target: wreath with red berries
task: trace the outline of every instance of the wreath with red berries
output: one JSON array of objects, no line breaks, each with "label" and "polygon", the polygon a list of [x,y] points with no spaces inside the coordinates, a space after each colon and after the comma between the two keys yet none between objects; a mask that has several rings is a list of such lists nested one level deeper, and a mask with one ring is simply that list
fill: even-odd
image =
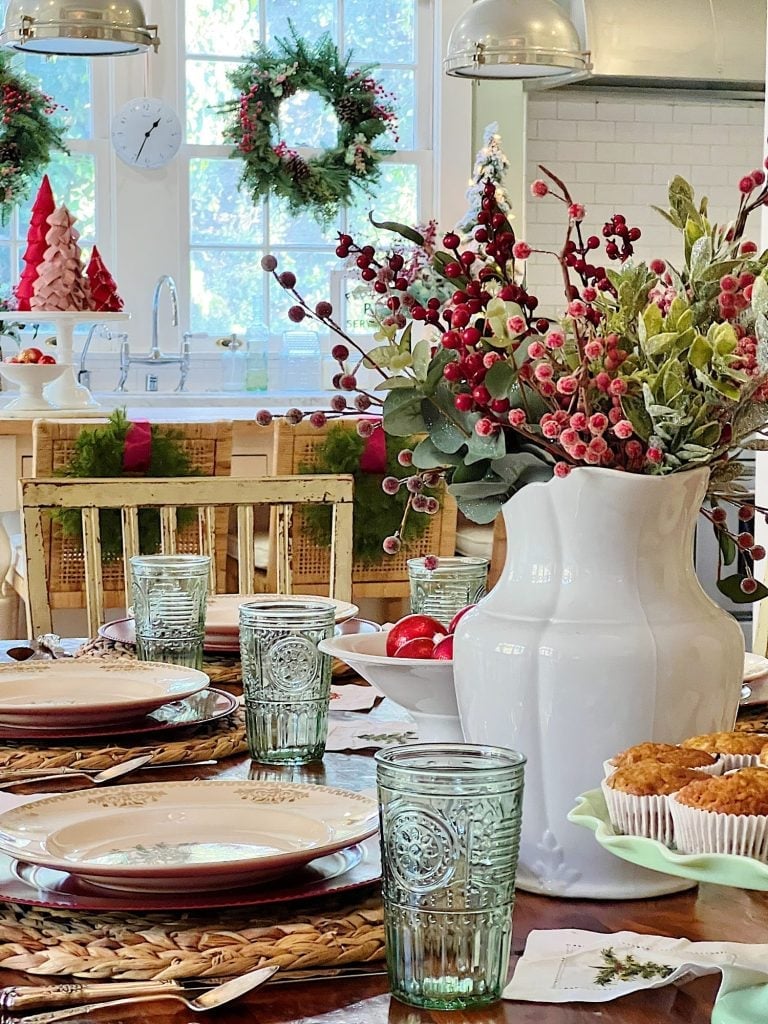
[{"label": "wreath with red berries", "polygon": [[[396,131],[396,118],[389,95],[371,76],[374,65],[350,69],[351,53],[343,58],[327,33],[313,47],[298,37],[291,24],[291,39],[276,39],[274,51],[259,43],[254,55],[227,76],[239,93],[238,98],[219,108],[231,117],[224,131],[225,140],[235,146],[232,156],[245,162],[239,186],[248,190],[255,205],[271,195],[285,199],[292,214],[308,211],[324,224],[334,219],[340,207],[350,205],[359,189],[368,193],[379,176],[381,159],[393,151],[374,147],[373,143],[388,130]],[[309,158],[290,148],[280,136],[279,111],[283,101],[300,91],[316,93],[331,106],[338,123],[336,144]]]},{"label": "wreath with red berries", "polygon": [[10,54],[0,51],[0,222],[5,224],[14,207],[29,194],[32,184],[40,177],[51,158],[52,149],[68,152],[63,140],[63,127],[52,118],[58,105],[37,87],[32,79],[14,68]]}]

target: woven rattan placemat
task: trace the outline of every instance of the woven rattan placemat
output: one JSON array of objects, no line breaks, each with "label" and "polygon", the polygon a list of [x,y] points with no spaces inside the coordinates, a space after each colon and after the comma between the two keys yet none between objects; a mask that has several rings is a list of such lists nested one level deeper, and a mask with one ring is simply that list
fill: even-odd
[{"label": "woven rattan placemat", "polygon": [[247,748],[245,737],[244,710],[239,708],[232,715],[199,727],[194,734],[181,737],[162,739],[155,733],[152,742],[133,746],[128,739],[121,742],[107,742],[102,738],[90,743],[86,740],[77,740],[74,746],[57,744],[46,747],[44,741],[36,740],[32,742],[0,741],[0,768],[52,768],[76,766],[80,768],[99,770],[144,754],[152,754],[152,764],[158,765],[221,759],[244,753]]},{"label": "woven rattan placemat", "polygon": [[262,966],[277,965],[284,969],[332,967],[378,961],[384,959],[384,934],[379,897],[358,900],[270,909],[269,916],[254,914],[253,910],[226,910],[182,913],[114,914],[75,913],[8,904],[0,907],[0,967],[41,975],[73,976],[92,979],[159,980],[234,976]]}]

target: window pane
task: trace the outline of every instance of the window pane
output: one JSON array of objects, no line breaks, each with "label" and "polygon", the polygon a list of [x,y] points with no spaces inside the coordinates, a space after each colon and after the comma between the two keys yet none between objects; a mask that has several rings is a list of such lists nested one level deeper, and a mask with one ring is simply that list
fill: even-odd
[{"label": "window pane", "polygon": [[415,61],[415,0],[344,0],[344,28],[347,45],[353,49],[355,60],[374,62],[385,59],[387,63],[411,63]]},{"label": "window pane", "polygon": [[[16,283],[17,275],[14,273],[12,280],[11,269],[11,259],[10,248],[7,244],[0,246],[0,299],[6,301],[11,298],[12,285]],[[0,348],[5,342],[6,346],[5,355],[9,354],[8,346],[12,345],[11,341],[7,342],[0,336]],[[0,320],[7,318],[4,314],[0,312]]]},{"label": "window pane", "polygon": [[72,138],[84,139],[92,137],[91,60],[80,57],[70,57],[52,56],[48,58],[32,55],[24,57],[24,66],[27,71],[39,84],[41,89],[53,98],[60,107],[56,115],[62,123],[67,126],[67,135]]},{"label": "window pane", "polygon": [[[75,225],[81,236],[80,243],[81,247],[92,244],[96,236],[95,211],[96,207],[95,162],[93,155],[73,152],[69,154],[56,153],[46,169],[49,177],[57,205],[65,204],[77,221]],[[37,190],[36,183],[29,198],[18,208],[19,228],[19,237],[26,239],[31,214],[31,210]]]},{"label": "window pane", "polygon": [[232,251],[192,250],[190,257],[190,293],[191,297],[190,330],[194,332],[207,332],[214,335],[226,335],[233,331],[244,332],[255,323],[264,320],[262,295],[264,274],[259,264],[260,252]]},{"label": "window pane", "polygon": [[223,56],[241,56],[251,51],[259,33],[259,0],[186,0],[186,49],[188,53],[203,54],[215,54]]},{"label": "window pane", "polygon": [[390,95],[385,98],[394,106],[398,117],[396,136],[389,130],[376,140],[376,145],[383,149],[411,150],[416,148],[415,134],[416,92],[414,71],[402,69],[379,69],[373,73],[376,79]]},{"label": "window pane", "polygon": [[270,238],[273,244],[311,245],[317,246],[337,244],[336,237],[340,223],[339,217],[328,226],[320,225],[310,214],[290,214],[286,203],[278,199],[269,199],[270,227]]},{"label": "window pane", "polygon": [[391,244],[394,236],[389,232],[375,230],[367,217],[371,210],[376,220],[390,220],[409,225],[415,225],[418,214],[418,167],[410,164],[384,164],[374,197],[365,195],[357,200],[354,206],[348,212],[348,231],[361,244],[380,244],[386,246]]},{"label": "window pane", "polygon": [[237,66],[236,62],[187,60],[186,65],[186,78],[187,142],[191,144],[212,145],[223,144],[223,129],[228,116],[216,109],[221,104],[236,97],[235,87],[227,80],[227,73]]},{"label": "window pane", "polygon": [[[302,253],[277,251],[278,270],[293,270],[297,279],[296,289],[311,307],[321,300],[329,301],[331,297],[331,271],[338,270],[339,260],[331,253],[318,251]],[[301,325],[296,325],[290,321],[287,314],[290,307],[296,304],[295,298],[279,286],[274,278],[270,278],[270,314],[269,323],[272,334],[280,335],[285,331],[301,329],[318,329],[319,325],[309,319]]]},{"label": "window pane", "polygon": [[295,0],[266,0],[267,20],[267,33],[270,44],[276,37],[291,38],[289,20],[293,23],[301,37],[310,42],[317,40],[326,30],[333,35],[336,31],[335,10],[334,0]]},{"label": "window pane", "polygon": [[279,137],[285,141],[289,148],[312,147],[322,149],[335,147],[338,135],[338,121],[332,107],[315,92],[299,91],[281,103],[278,118]]},{"label": "window pane", "polygon": [[192,159],[190,163],[190,235],[192,244],[199,245],[209,243],[244,245],[256,245],[261,243],[263,236],[263,210],[261,204],[254,206],[246,192],[239,192],[238,183],[243,163],[239,160]]}]

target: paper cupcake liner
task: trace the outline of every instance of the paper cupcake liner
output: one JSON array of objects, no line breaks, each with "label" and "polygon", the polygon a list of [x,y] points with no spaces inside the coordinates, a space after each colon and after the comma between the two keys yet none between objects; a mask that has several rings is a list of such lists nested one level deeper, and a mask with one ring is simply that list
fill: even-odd
[{"label": "paper cupcake liner", "polygon": [[690,807],[680,803],[673,796],[669,798],[669,806],[674,826],[675,845],[680,853],[714,853],[733,854],[750,857],[763,861],[768,861],[768,815],[736,815]]},{"label": "paper cupcake liner", "polygon": [[[717,776],[723,773],[727,770],[723,758],[727,755],[713,755],[717,757],[713,765],[695,766],[681,766],[684,767],[690,767],[694,770],[701,772],[708,775]],[[608,778],[618,769],[612,758],[603,762],[603,766],[604,778]],[[659,761],[658,764],[667,764],[671,762],[663,762]]]},{"label": "paper cupcake liner", "polygon": [[621,834],[636,835],[658,840],[666,845],[671,845],[673,838],[673,824],[667,803],[668,797],[661,795],[639,796],[611,788],[604,780],[602,787],[612,825]]},{"label": "paper cupcake liner", "polygon": [[744,754],[722,753],[718,756],[723,762],[723,773],[738,769],[760,765],[760,754]]}]

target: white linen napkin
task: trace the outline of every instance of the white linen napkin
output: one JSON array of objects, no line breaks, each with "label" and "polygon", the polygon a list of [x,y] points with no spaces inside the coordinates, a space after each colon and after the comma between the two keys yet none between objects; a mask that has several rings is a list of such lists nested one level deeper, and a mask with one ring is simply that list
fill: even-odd
[{"label": "white linen napkin", "polygon": [[529,934],[524,954],[516,965],[513,977],[503,992],[504,999],[548,1003],[609,1001],[642,989],[659,987],[707,974],[722,972],[723,978],[717,1000],[731,992],[753,986],[761,986],[768,997],[768,944],[748,944],[733,942],[692,942],[687,940],[629,932],[599,933],[575,929],[535,930]]}]

